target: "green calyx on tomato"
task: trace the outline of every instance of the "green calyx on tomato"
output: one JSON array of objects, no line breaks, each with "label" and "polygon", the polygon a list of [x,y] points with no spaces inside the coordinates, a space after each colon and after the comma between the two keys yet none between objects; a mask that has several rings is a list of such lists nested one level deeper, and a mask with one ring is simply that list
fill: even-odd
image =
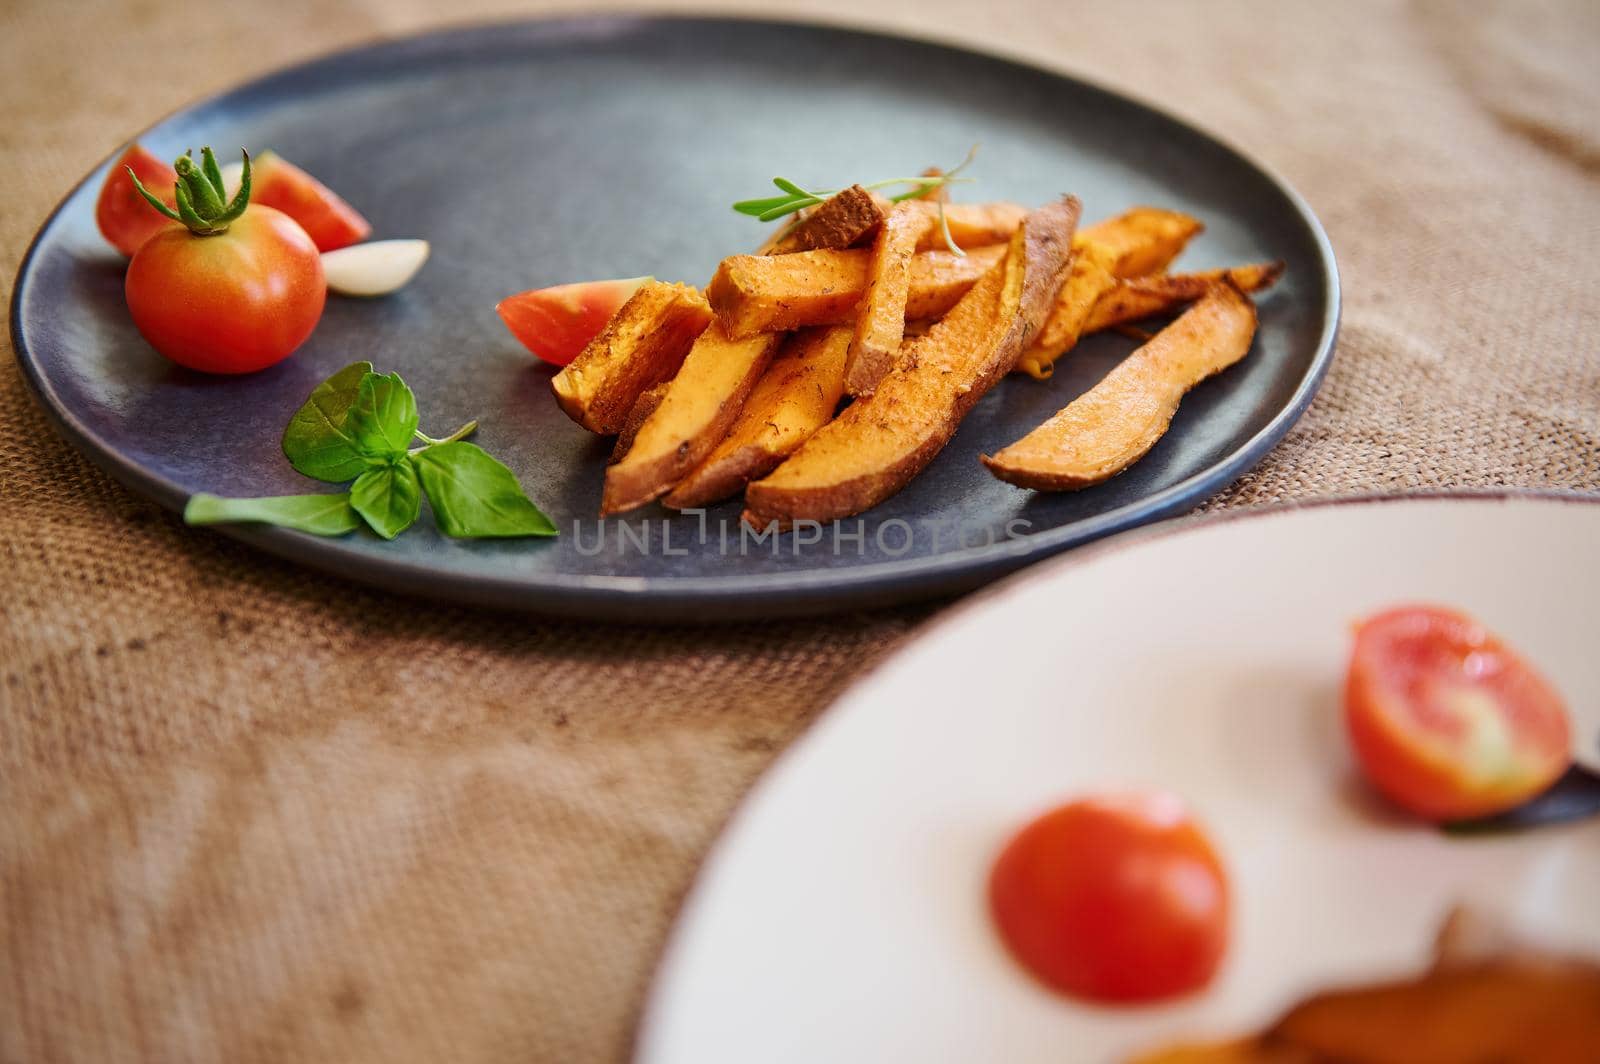
[{"label": "green calyx on tomato", "polygon": [[225,181],[212,149],[206,146],[202,151],[202,162],[197,166],[189,152],[173,162],[178,179],[175,184],[176,210],[147,190],[130,166],[128,171],[136,190],[156,210],[165,216],[184,225],[196,236],[214,236],[225,232],[244,212],[249,203],[251,188],[251,161],[247,151],[243,151],[243,168],[238,191],[231,201],[227,201]]}]

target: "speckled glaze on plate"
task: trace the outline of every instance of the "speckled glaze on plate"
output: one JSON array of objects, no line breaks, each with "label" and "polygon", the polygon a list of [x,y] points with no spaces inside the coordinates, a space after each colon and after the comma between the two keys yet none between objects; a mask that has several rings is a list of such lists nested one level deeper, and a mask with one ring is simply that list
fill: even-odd
[{"label": "speckled glaze on plate", "polygon": [[[131,488],[177,510],[194,491],[247,496],[319,490],[292,470],[277,449],[284,422],[317,382],[356,358],[400,372],[418,393],[426,432],[481,418],[480,443],[505,461],[564,532],[557,540],[450,541],[424,521],[391,543],[361,532],[338,540],[249,525],[221,531],[321,570],[395,589],[473,603],[612,619],[714,620],[822,612],[957,593],[1078,543],[1193,507],[1259,461],[1307,406],[1332,354],[1340,298],[1332,249],[1310,209],[1283,183],[1237,152],[1168,114],[1062,75],[948,46],[839,28],[728,19],[589,17],[473,27],[365,47],[283,71],[169,116],[138,138],[164,158],[203,144],[275,149],[325,180],[372,220],[376,237],[427,237],[434,256],[411,287],[382,301],[332,299],[316,334],[291,360],[248,378],[208,378],[171,366],[137,336],[122,301],[122,261],[95,231],[92,206],[110,160],[85,178],[43,226],[16,280],[10,325],[25,379],[67,439]],[[595,519],[608,444],[571,424],[547,394],[550,374],[508,335],[492,309],[505,294],[575,279],[643,275],[703,284],[721,257],[759,243],[763,228],[726,208],[781,174],[818,185],[910,172],[957,158],[981,141],[974,196],[1038,203],[1068,191],[1083,197],[1090,220],[1145,202],[1191,211],[1209,224],[1181,263],[1190,268],[1283,257],[1288,276],[1261,304],[1261,327],[1249,359],[1189,394],[1166,436],[1146,459],[1112,482],[1078,493],[1038,496],[994,480],[976,460],[1024,434],[1092,384],[1134,345],[1120,335],[1090,337],[1046,384],[1012,378],[984,398],[931,467],[886,504],[809,542],[740,539],[737,501],[678,518],[654,507],[602,524]]]}]

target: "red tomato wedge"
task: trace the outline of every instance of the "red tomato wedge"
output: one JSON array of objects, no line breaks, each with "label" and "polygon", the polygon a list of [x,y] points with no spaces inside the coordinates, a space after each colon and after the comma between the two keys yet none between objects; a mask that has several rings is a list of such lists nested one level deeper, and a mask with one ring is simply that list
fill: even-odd
[{"label": "red tomato wedge", "polygon": [[371,226],[364,217],[341,198],[305,171],[272,152],[264,152],[253,164],[251,202],[279,210],[301,225],[321,252],[333,251],[364,240],[371,233]]},{"label": "red tomato wedge", "polygon": [[615,314],[650,277],[580,282],[524,292],[504,299],[495,308],[513,335],[537,357],[553,365],[568,365],[606,325]]},{"label": "red tomato wedge", "polygon": [[1012,839],[991,869],[988,900],[1001,937],[1014,956],[1041,981],[1055,989],[1090,1000],[1121,1003],[1151,1002],[1199,990],[1213,978],[1225,951],[1229,932],[1229,889],[1225,871],[1212,844],[1175,795],[1156,793],[1089,798],[1071,802],[1031,822]]},{"label": "red tomato wedge", "polygon": [[178,177],[173,167],[135,143],[128,148],[112,167],[101,190],[96,206],[96,221],[101,234],[124,255],[130,257],[154,234],[176,224],[155,211],[137,192],[128,172],[130,167],[146,187],[170,206],[176,206],[174,187]]},{"label": "red tomato wedge", "polygon": [[1549,787],[1571,764],[1571,726],[1562,697],[1530,664],[1471,617],[1447,608],[1418,605],[1392,608],[1359,624],[1345,686],[1346,725],[1361,767],[1376,788],[1401,807],[1429,820],[1448,821],[1488,815],[1514,807]]}]

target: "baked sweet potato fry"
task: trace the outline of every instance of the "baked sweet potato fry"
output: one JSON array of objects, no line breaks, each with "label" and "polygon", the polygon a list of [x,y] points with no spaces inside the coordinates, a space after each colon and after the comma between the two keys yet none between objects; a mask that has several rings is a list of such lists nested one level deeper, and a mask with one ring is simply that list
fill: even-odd
[{"label": "baked sweet potato fry", "polygon": [[[974,248],[1006,244],[1028,214],[1027,208],[1013,203],[998,201],[988,203],[966,204],[944,204],[944,216],[952,238],[958,247],[969,251]],[[945,242],[935,209],[932,226],[919,236],[918,250],[946,248]],[[931,203],[937,206],[937,201],[922,201]]]},{"label": "baked sweet potato fry", "polygon": [[747,486],[745,520],[756,527],[787,526],[798,520],[831,520],[868,509],[899,490],[941,451],[972,406],[1009,370],[1031,335],[1040,327],[1065,273],[1080,205],[1071,197],[1032,212],[1012,239],[1004,256],[930,332],[906,345],[901,360],[869,397],[860,399],[815,434],[770,475]]},{"label": "baked sweet potato fry", "polygon": [[602,517],[644,505],[668,491],[676,482],[695,468],[725,435],[782,338],[780,334],[770,333],[732,341],[714,324],[699,335],[654,411],[644,420],[625,456],[607,469],[600,513]]},{"label": "baked sweet potato fry", "polygon": [[855,328],[846,362],[845,387],[848,394],[859,397],[870,393],[895,362],[903,338],[910,281],[910,264],[918,240],[934,223],[929,204],[908,200],[896,205],[882,224],[874,240],[869,261],[867,287],[857,306]]},{"label": "baked sweet potato fry", "polygon": [[[825,250],[776,256],[739,255],[723,259],[706,293],[727,335],[738,338],[764,332],[853,322],[869,279],[870,249]],[[911,260],[905,313],[908,319],[934,318],[947,312],[1005,252],[1004,245],[974,249],[962,258],[945,251],[918,252]]]},{"label": "baked sweet potato fry", "polygon": [[1183,213],[1150,207],[1136,207],[1118,216],[1103,220],[1080,231],[1076,240],[1079,246],[1091,243],[1101,246],[1112,258],[1111,272],[1118,278],[1133,278],[1162,271],[1180,254],[1189,241],[1205,228],[1199,220]]},{"label": "baked sweet potato fry", "polygon": [[1015,369],[1042,380],[1052,376],[1054,361],[1076,344],[1095,307],[1105,294],[1118,283],[1111,271],[1114,255],[1097,244],[1079,245],[1074,252],[1069,274],[1057,296],[1044,325],[1019,359]]},{"label": "baked sweet potato fry", "polygon": [[1019,486],[1044,491],[1080,489],[1109,479],[1143,457],[1165,432],[1185,393],[1194,385],[1240,360],[1248,352],[1257,325],[1254,304],[1225,281],[1115,368],[1103,380],[1029,434],[993,456],[980,458],[996,477]]},{"label": "baked sweet potato fry", "polygon": [[572,419],[592,431],[609,436],[621,432],[631,408],[643,392],[676,373],[694,341],[712,320],[711,308],[700,292],[690,286],[650,281],[643,284],[587,347],[552,379],[552,387],[559,405]]},{"label": "baked sweet potato fry", "polygon": [[1201,298],[1213,286],[1225,278],[1246,294],[1272,287],[1284,272],[1285,262],[1278,261],[1182,274],[1161,274],[1127,280],[1115,280],[1092,309],[1082,327],[1082,333],[1086,334],[1156,315],[1171,312],[1182,305]]},{"label": "baked sweet potato fry", "polygon": [[638,431],[659,405],[666,393],[670,381],[663,381],[642,392],[634,403],[616,437],[612,452],[608,459],[608,465],[617,464],[631,448]]},{"label": "baked sweet potato fry", "polygon": [[852,333],[850,326],[826,326],[798,331],[784,343],[749,396],[728,433],[701,464],[665,496],[663,503],[670,508],[685,509],[702,506],[736,495],[752,480],[767,475],[833,417],[843,393],[846,356]]},{"label": "baked sweet potato fry", "polygon": [[840,191],[817,206],[799,221],[787,224],[759,253],[778,255],[810,250],[851,248],[871,235],[882,225],[886,213],[875,196],[857,184]]}]

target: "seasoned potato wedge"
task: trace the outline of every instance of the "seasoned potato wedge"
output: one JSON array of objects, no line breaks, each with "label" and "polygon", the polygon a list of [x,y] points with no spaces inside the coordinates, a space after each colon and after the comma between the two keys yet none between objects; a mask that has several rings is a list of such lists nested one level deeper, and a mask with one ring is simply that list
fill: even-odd
[{"label": "seasoned potato wedge", "polygon": [[780,334],[770,333],[732,341],[714,324],[700,334],[658,404],[637,431],[631,447],[621,460],[607,469],[600,513],[604,516],[641,506],[659,497],[698,465],[725,435],[782,338]]},{"label": "seasoned potato wedge", "polygon": [[897,204],[879,229],[871,250],[867,287],[857,306],[857,316],[846,364],[845,388],[851,396],[869,395],[894,363],[903,338],[910,281],[910,264],[918,239],[933,223],[929,205],[915,200]]},{"label": "seasoned potato wedge", "polygon": [[637,291],[587,347],[551,380],[558,404],[575,421],[594,432],[610,436],[621,431],[634,404],[644,391],[675,374],[694,341],[713,319],[710,307],[702,294],[691,286],[648,281]]},{"label": "seasoned potato wedge", "polygon": [[1150,316],[1171,312],[1180,306],[1200,298],[1214,285],[1225,278],[1246,294],[1270,288],[1284,273],[1285,262],[1279,261],[1182,274],[1161,274],[1114,282],[1093,307],[1082,327],[1082,333],[1087,334]]},{"label": "seasoned potato wedge", "polygon": [[856,401],[834,420],[821,428],[773,473],[747,487],[745,521],[757,527],[790,525],[797,520],[831,520],[868,509],[899,490],[945,446],[968,411],[1011,367],[1029,338],[1041,325],[1065,273],[1080,205],[1074,198],[1032,211],[1009,245],[1005,257],[927,334],[906,344],[901,360],[870,396]]},{"label": "seasoned potato wedge", "polygon": [[608,465],[615,464],[625,456],[631,447],[639,429],[660,404],[666,393],[670,381],[663,381],[642,392],[631,408],[616,438],[611,455],[608,459]]},{"label": "seasoned potato wedge", "polygon": [[1093,243],[1076,247],[1069,273],[1042,328],[1018,361],[1016,369],[1042,380],[1052,375],[1054,361],[1076,344],[1096,306],[1103,296],[1118,283],[1111,271],[1114,261],[1114,254]]},{"label": "seasoned potato wedge", "polygon": [[1257,323],[1252,301],[1231,285],[1223,282],[1148,343],[1139,348],[1096,385],[1025,437],[982,462],[1000,479],[1034,490],[1074,490],[1107,480],[1144,456],[1165,432],[1185,393],[1195,384],[1239,361],[1249,350]]},{"label": "seasoned potato wedge", "polygon": [[828,326],[800,330],[784,343],[749,396],[728,433],[707,458],[663,498],[664,505],[678,510],[702,506],[736,495],[752,480],[768,474],[832,418],[843,394],[846,356],[853,330],[847,326]]},{"label": "seasoned potato wedge", "polygon": [[[858,305],[868,285],[871,251],[863,250],[824,250],[775,256],[741,255],[723,260],[706,293],[727,335],[737,338],[765,332],[854,322]],[[911,259],[905,317],[909,319],[933,318],[946,313],[1005,252],[1003,245],[974,249],[962,258],[945,251],[920,252]]]},{"label": "seasoned potato wedge", "polygon": [[791,222],[767,245],[761,249],[761,253],[777,255],[810,250],[851,248],[871,235],[882,225],[886,213],[873,195],[859,185],[852,185],[819,204],[797,223]]},{"label": "seasoned potato wedge", "polygon": [[1136,207],[1118,216],[1098,222],[1081,230],[1077,239],[1078,245],[1097,244],[1112,258],[1111,272],[1118,278],[1133,278],[1162,271],[1180,254],[1189,241],[1205,228],[1199,220],[1183,213],[1150,207]]},{"label": "seasoned potato wedge", "polygon": [[[1006,244],[1028,214],[1027,208],[1017,204],[1000,201],[974,204],[944,204],[944,216],[952,238],[957,246],[965,250],[981,247]],[[939,223],[936,209],[932,215],[932,225],[919,236],[918,250],[938,249],[947,247]],[[936,205],[938,200],[922,201]]]}]

